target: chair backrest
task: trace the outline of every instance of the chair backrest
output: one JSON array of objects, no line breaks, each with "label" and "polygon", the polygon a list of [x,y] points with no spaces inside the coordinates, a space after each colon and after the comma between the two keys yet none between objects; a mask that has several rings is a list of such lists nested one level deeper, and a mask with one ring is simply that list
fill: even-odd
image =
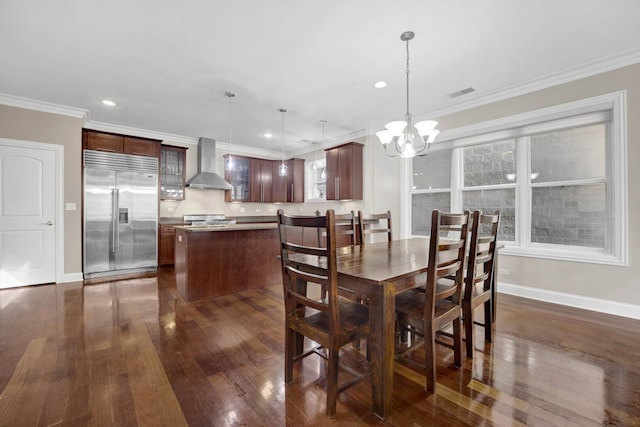
[{"label": "chair backrest", "polygon": [[[468,237],[469,211],[462,214],[442,213],[436,209],[432,213],[431,233],[429,247],[429,255],[425,304],[425,314],[426,318],[432,317],[435,304],[437,283],[438,279],[445,277],[453,279],[456,288],[452,295],[452,299],[457,305],[461,303],[464,276],[464,264],[466,253],[466,244]],[[432,311],[427,314],[427,310]]]},{"label": "chair backrest", "polygon": [[[378,214],[370,214],[365,217],[362,211],[358,211],[358,220],[359,230],[360,244],[366,244],[366,235],[378,233],[387,233],[387,241],[392,241],[392,230],[391,215],[390,211]],[[374,227],[371,223],[365,223],[365,220],[372,221],[370,220],[377,221],[381,226]]]},{"label": "chair backrest", "polygon": [[[285,310],[287,316],[303,315],[305,306],[321,311],[327,312],[330,320],[330,332],[337,332],[339,319],[337,283],[337,269],[335,223],[335,212],[331,209],[327,210],[325,216],[294,216],[285,214],[280,208],[277,213],[279,229]],[[288,228],[316,229],[319,233],[325,231],[326,246],[295,243],[288,239],[287,232]],[[318,284],[327,291],[327,296],[320,301],[307,297],[307,282]]]},{"label": "chair backrest", "polygon": [[[359,244],[357,227],[358,228],[354,211],[353,210],[348,213],[342,214],[335,214],[335,221],[336,247],[352,246],[358,244]],[[318,228],[317,238],[320,246],[326,246],[326,231]],[[316,215],[320,215],[320,211],[316,211]]]},{"label": "chair backrest", "polygon": [[474,285],[483,282],[483,288],[485,291],[490,290],[492,280],[493,268],[495,257],[497,240],[500,218],[500,211],[496,210],[494,214],[484,214],[477,210],[473,214],[473,221],[471,229],[471,241],[469,247],[469,256],[465,281],[466,285],[465,290],[465,299],[470,300]]}]

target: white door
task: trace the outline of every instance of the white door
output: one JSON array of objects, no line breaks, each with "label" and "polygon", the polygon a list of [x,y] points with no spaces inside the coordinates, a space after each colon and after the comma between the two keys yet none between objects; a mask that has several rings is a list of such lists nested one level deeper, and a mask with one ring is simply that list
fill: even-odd
[{"label": "white door", "polygon": [[48,149],[46,144],[21,144],[16,141],[0,140],[0,289],[11,287],[56,282],[56,149]]}]

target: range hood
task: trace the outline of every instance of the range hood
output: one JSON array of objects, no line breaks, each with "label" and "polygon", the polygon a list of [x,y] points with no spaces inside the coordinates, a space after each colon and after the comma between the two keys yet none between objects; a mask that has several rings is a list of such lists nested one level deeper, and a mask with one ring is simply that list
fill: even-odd
[{"label": "range hood", "polygon": [[231,190],[232,186],[220,176],[216,174],[216,140],[202,137],[198,139],[197,174],[187,181],[186,186],[191,188],[223,190]]}]

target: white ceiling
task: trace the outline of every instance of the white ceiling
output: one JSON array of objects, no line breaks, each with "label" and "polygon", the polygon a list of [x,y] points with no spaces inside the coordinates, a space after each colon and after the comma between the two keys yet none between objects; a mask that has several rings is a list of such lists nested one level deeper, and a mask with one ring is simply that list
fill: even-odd
[{"label": "white ceiling", "polygon": [[[285,108],[285,144],[287,152],[299,152],[312,141],[321,139],[320,119],[326,119],[325,138],[340,138],[380,129],[388,121],[402,118],[405,108],[405,44],[398,37],[407,29],[417,33],[410,45],[411,112],[419,119],[527,84],[585,69],[640,62],[640,0],[563,0],[409,1],[359,0],[343,1],[257,0],[218,1],[212,0],[109,0],[1,0],[0,5],[0,93],[88,110],[90,123],[105,123],[190,137],[205,136],[228,142],[229,124],[227,90],[237,94],[232,103],[232,144],[278,151],[281,147],[281,108]],[[449,95],[469,86],[477,91],[454,99]],[[101,99],[113,99],[118,105],[112,109],[101,105]],[[378,79],[389,82],[385,89],[372,88]],[[275,135],[270,141],[262,136],[267,130]]]}]

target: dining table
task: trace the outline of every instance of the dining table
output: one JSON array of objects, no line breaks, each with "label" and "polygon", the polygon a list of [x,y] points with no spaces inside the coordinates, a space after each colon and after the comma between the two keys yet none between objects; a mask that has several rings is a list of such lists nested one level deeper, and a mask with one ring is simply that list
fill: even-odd
[{"label": "dining table", "polygon": [[429,237],[414,237],[386,242],[342,247],[337,249],[338,286],[347,289],[366,299],[369,308],[370,318],[369,353],[371,364],[372,406],[373,413],[382,419],[390,415],[393,393],[395,339],[395,297],[400,293],[425,284],[428,265]]}]

